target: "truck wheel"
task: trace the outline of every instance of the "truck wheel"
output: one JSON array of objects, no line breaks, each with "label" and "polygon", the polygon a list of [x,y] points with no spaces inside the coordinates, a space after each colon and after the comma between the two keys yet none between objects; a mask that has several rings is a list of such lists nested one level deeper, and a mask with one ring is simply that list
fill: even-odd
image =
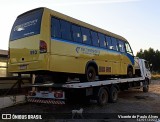
[{"label": "truck wheel", "polygon": [[95,81],[96,77],[96,71],[94,67],[92,66],[88,66],[88,67],[86,71],[85,75],[84,75],[79,78],[80,80],[80,82],[90,82]]},{"label": "truck wheel", "polygon": [[113,87],[111,87],[109,93],[109,102],[113,103],[117,102],[118,98],[118,92],[117,88]]},{"label": "truck wheel", "polygon": [[108,102],[108,92],[103,88],[99,90],[99,93],[97,99],[98,104],[103,106],[104,105]]},{"label": "truck wheel", "polygon": [[130,66],[127,71],[127,77],[129,78],[133,78],[133,70]]},{"label": "truck wheel", "polygon": [[149,87],[148,82],[146,79],[143,84],[143,92],[148,92],[149,91]]}]

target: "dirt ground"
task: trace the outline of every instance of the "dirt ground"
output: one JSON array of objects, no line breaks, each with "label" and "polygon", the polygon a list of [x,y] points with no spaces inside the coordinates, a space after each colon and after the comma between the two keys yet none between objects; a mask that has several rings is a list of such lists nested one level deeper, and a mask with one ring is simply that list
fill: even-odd
[{"label": "dirt ground", "polygon": [[[148,120],[140,119],[126,119],[118,118],[118,115],[125,115],[123,116],[129,115],[133,116],[134,115],[143,115],[145,116],[158,114],[158,117],[160,117],[160,80],[153,80],[151,84],[150,85],[149,92],[147,93],[142,92],[142,89],[135,89],[127,91],[120,92],[119,94],[119,98],[117,103],[109,103],[104,106],[98,106],[95,101],[91,101],[91,103],[89,104],[76,104],[56,105],[40,104],[30,103],[26,103],[6,108],[0,110],[0,113],[9,113],[28,114],[26,113],[33,114],[42,114],[43,121],[47,122],[48,121],[59,121],[68,121],[66,122],[73,121],[93,121],[114,122],[118,121],[123,122],[134,121],[132,122],[139,121],[157,121],[152,119],[152,120],[146,119]],[[78,115],[77,114],[76,118],[77,119],[72,119],[72,110],[76,109],[77,110],[81,108],[83,108],[83,112],[82,117]],[[57,120],[54,118],[57,118],[52,116],[55,115],[55,114],[59,116]]]}]

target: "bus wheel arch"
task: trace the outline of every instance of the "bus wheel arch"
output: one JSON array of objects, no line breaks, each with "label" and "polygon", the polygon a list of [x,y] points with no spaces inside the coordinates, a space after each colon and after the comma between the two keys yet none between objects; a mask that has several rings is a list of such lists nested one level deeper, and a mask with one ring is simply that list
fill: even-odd
[{"label": "bus wheel arch", "polygon": [[79,78],[81,82],[86,82],[84,81],[90,82],[95,81],[96,77],[97,74],[98,76],[98,68],[97,64],[93,61],[88,61],[90,62],[87,62],[85,69],[85,74],[81,76],[79,77],[81,78]]},{"label": "bus wheel arch", "polygon": [[96,71],[96,75],[98,75],[98,66],[95,61],[91,61],[87,62],[85,69],[85,72],[89,66],[93,66],[94,67]]},{"label": "bus wheel arch", "polygon": [[127,77],[132,78],[133,76],[133,66],[132,65],[128,65],[127,70]]}]

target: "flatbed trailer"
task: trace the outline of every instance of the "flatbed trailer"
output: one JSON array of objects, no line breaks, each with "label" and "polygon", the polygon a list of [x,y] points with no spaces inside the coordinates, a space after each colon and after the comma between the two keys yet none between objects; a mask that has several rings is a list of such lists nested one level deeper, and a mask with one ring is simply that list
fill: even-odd
[{"label": "flatbed trailer", "polygon": [[140,75],[136,77],[132,78],[113,78],[105,80],[99,80],[92,82],[81,82],[78,80],[74,80],[64,83],[55,83],[51,82],[47,83],[38,83],[31,85],[32,89],[29,93],[27,97],[28,102],[44,103],[51,104],[65,104],[66,101],[71,101],[80,100],[84,102],[91,100],[89,99],[97,100],[97,104],[104,105],[108,102],[117,102],[118,96],[118,92],[121,90],[127,90],[130,88],[139,88],[143,87],[143,92],[148,92],[149,88],[149,85],[151,81],[151,75],[149,70],[145,65],[145,60],[141,59],[139,59],[139,65]]}]

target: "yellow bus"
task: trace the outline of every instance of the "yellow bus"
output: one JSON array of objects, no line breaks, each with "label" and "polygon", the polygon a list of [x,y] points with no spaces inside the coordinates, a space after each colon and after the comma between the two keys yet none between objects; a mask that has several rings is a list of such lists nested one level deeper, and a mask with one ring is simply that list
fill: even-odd
[{"label": "yellow bus", "polygon": [[119,77],[124,76],[133,77],[134,73],[134,58],[132,50],[127,40],[123,37],[102,29],[73,18],[47,8],[38,8],[33,10],[26,12],[18,16],[12,28],[10,36],[9,47],[9,63],[8,67],[10,72],[18,73],[23,74],[36,74],[39,79],[44,80],[41,76],[46,76],[50,79],[57,81],[58,78],[60,82],[61,81],[67,81],[68,77],[72,78],[77,77],[83,82],[87,82],[94,81],[98,75],[99,79],[103,79],[114,76],[118,76]]}]

